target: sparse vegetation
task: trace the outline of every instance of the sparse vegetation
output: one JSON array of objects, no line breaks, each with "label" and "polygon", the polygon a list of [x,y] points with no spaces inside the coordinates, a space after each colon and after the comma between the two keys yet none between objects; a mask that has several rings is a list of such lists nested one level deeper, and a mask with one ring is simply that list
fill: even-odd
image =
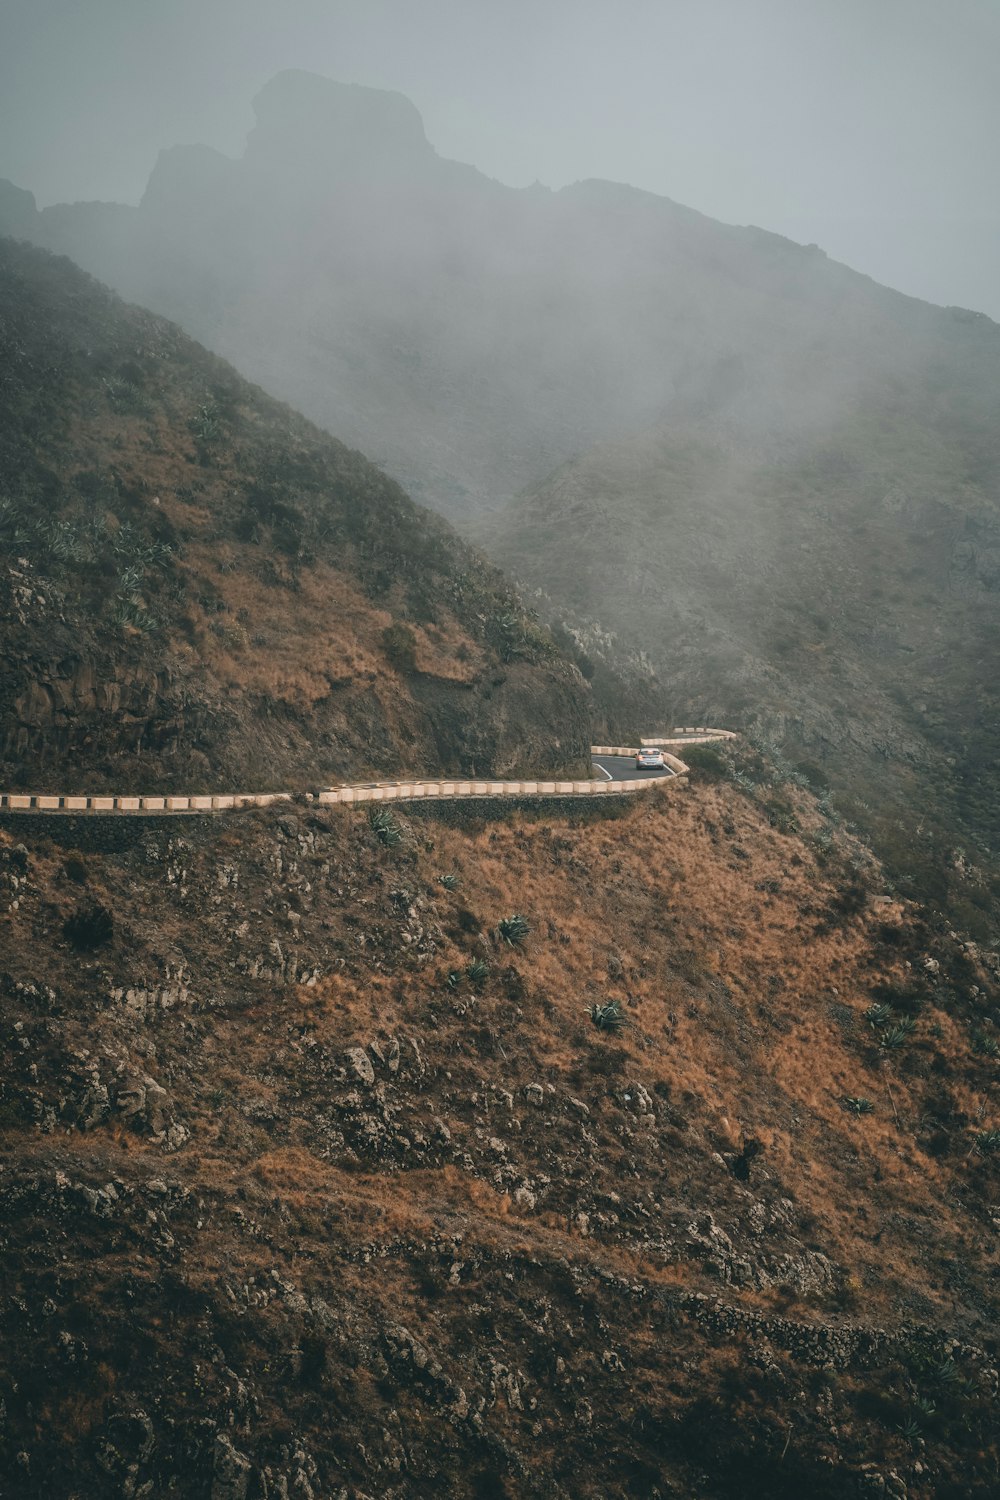
[{"label": "sparse vegetation", "polygon": [[905,1017],[879,1033],[878,1042],[880,1049],[887,1051],[895,1051],[906,1045],[911,1039],[916,1029],[916,1021],[911,1017]]},{"label": "sparse vegetation", "polygon": [[387,847],[393,847],[399,845],[403,840],[403,828],[393,813],[386,807],[375,804],[369,808],[368,817],[369,826],[381,844]]},{"label": "sparse vegetation", "polygon": [[82,952],[91,952],[110,942],[114,932],[114,921],[110,909],[98,903],[90,903],[79,906],[66,920],[63,927],[63,934],[75,950]]},{"label": "sparse vegetation", "polygon": [[599,1031],[616,1034],[626,1026],[626,1017],[618,1001],[612,1000],[602,1003],[595,1003],[588,1009],[588,1014],[592,1022]]},{"label": "sparse vegetation", "polygon": [[844,1109],[858,1116],[866,1115],[873,1112],[875,1106],[869,1098],[862,1096],[843,1096],[840,1101]]},{"label": "sparse vegetation", "polygon": [[396,621],[384,629],[381,636],[382,649],[389,663],[400,672],[411,673],[416,670],[416,637],[412,629],[404,623]]},{"label": "sparse vegetation", "polygon": [[500,920],[497,929],[500,939],[511,947],[520,946],[530,933],[530,925],[522,914],[516,913],[511,916]]},{"label": "sparse vegetation", "polygon": [[[0,743],[30,742],[7,757],[6,783],[27,759],[59,792],[89,774],[93,789],[221,791],[237,786],[296,790],[360,772],[405,766],[412,773],[582,772],[587,762],[586,690],[498,570],[369,463],[250,385],[168,323],[116,301],[69,263],[5,240],[0,247],[0,321],[6,353],[0,408],[0,549],[6,554],[4,620],[8,719],[16,702],[31,703],[28,722],[0,725]],[[56,735],[43,704],[65,691],[56,664],[80,658],[101,699],[71,692],[74,732]],[[518,711],[510,712],[504,655],[518,664]],[[417,675],[436,697],[433,716],[417,703]],[[35,682],[35,650],[55,674],[53,681]]]},{"label": "sparse vegetation", "polygon": [[975,1133],[975,1148],[981,1155],[991,1156],[1000,1152],[1000,1129],[992,1128]]}]

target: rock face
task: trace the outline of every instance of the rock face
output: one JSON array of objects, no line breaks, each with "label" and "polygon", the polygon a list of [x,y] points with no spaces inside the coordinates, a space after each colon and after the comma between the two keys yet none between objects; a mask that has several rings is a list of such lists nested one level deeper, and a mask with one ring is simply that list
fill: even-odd
[{"label": "rock face", "polygon": [[6,668],[0,688],[0,781],[39,790],[290,790],[373,771],[488,774],[589,766],[589,690],[497,571],[366,461],[251,387],[169,324],[123,305],[68,264],[8,241],[0,244],[0,332],[5,378],[0,394],[0,616]]}]

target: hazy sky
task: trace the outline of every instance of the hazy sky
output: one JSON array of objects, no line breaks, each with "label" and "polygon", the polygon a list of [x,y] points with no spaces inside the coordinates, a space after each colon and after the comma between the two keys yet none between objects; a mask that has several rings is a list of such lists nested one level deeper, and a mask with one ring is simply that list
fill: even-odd
[{"label": "hazy sky", "polygon": [[630,182],[730,222],[754,223],[824,247],[831,255],[914,295],[1000,313],[1000,0],[0,0],[0,174],[35,192],[40,204],[93,197],[137,202],[160,147],[198,140],[238,156],[253,118],[249,101],[265,81],[283,67],[304,67],[337,79],[399,89],[416,102],[435,148],[516,186],[538,179],[552,187],[595,176]]}]

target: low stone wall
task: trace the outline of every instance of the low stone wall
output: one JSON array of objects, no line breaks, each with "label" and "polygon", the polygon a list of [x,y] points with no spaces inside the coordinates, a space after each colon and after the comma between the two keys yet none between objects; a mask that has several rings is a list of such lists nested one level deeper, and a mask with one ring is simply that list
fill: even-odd
[{"label": "low stone wall", "polygon": [[126,796],[92,795],[0,794],[0,813],[58,813],[71,815],[116,814],[169,815],[216,812],[240,808],[268,806],[276,802],[292,800],[289,793],[196,795],[144,795]]},{"label": "low stone wall", "polygon": [[[365,787],[347,787],[319,793],[316,800],[321,804],[388,802],[392,801],[414,803],[437,800],[500,798],[553,798],[606,797],[644,790],[667,778],[648,778],[618,781],[462,781],[431,783],[404,783]],[[679,761],[674,776],[688,769]]]},{"label": "low stone wall", "polygon": [[[424,801],[466,799],[548,799],[605,798],[635,793],[663,783],[664,778],[618,780],[524,781],[465,780],[359,784],[320,791],[308,799],[321,805],[348,805],[358,803],[393,802],[419,803]],[[47,820],[57,816],[79,820],[99,815],[150,819],[209,814],[241,809],[265,807],[293,800],[291,793],[242,793],[203,795],[93,795],[0,793],[0,818]],[[638,754],[637,747],[594,747],[591,754],[630,757]],[[664,761],[674,777],[683,776],[689,769],[681,759],[665,751]],[[731,738],[727,731],[709,731],[706,737]],[[662,743],[658,741],[643,741],[643,745]]]},{"label": "low stone wall", "polygon": [[642,738],[641,743],[643,747],[660,747],[670,744],[698,744],[718,740],[731,740],[737,738],[736,732],[701,726],[689,728],[675,728],[672,733],[654,737]]}]

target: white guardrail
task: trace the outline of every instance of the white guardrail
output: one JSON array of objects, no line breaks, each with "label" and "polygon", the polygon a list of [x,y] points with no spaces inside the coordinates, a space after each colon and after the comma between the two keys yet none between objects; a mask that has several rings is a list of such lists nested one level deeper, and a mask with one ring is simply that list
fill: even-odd
[{"label": "white guardrail", "polygon": [[[309,799],[320,806],[431,799],[441,800],[471,797],[533,797],[610,796],[632,793],[668,783],[689,770],[683,761],[664,750],[664,762],[672,773],[671,777],[619,780],[540,781],[459,780],[353,784],[309,794]],[[216,813],[244,808],[261,807],[294,800],[292,792],[185,795],[77,795],[0,793],[0,812],[64,814],[184,815]],[[675,730],[673,735],[641,740],[641,747],[699,743],[706,739],[727,739],[735,737],[728,731],[698,729],[694,731]],[[591,746],[592,756],[635,757],[638,747]],[[702,741],[690,737],[695,734],[703,736]]]}]

